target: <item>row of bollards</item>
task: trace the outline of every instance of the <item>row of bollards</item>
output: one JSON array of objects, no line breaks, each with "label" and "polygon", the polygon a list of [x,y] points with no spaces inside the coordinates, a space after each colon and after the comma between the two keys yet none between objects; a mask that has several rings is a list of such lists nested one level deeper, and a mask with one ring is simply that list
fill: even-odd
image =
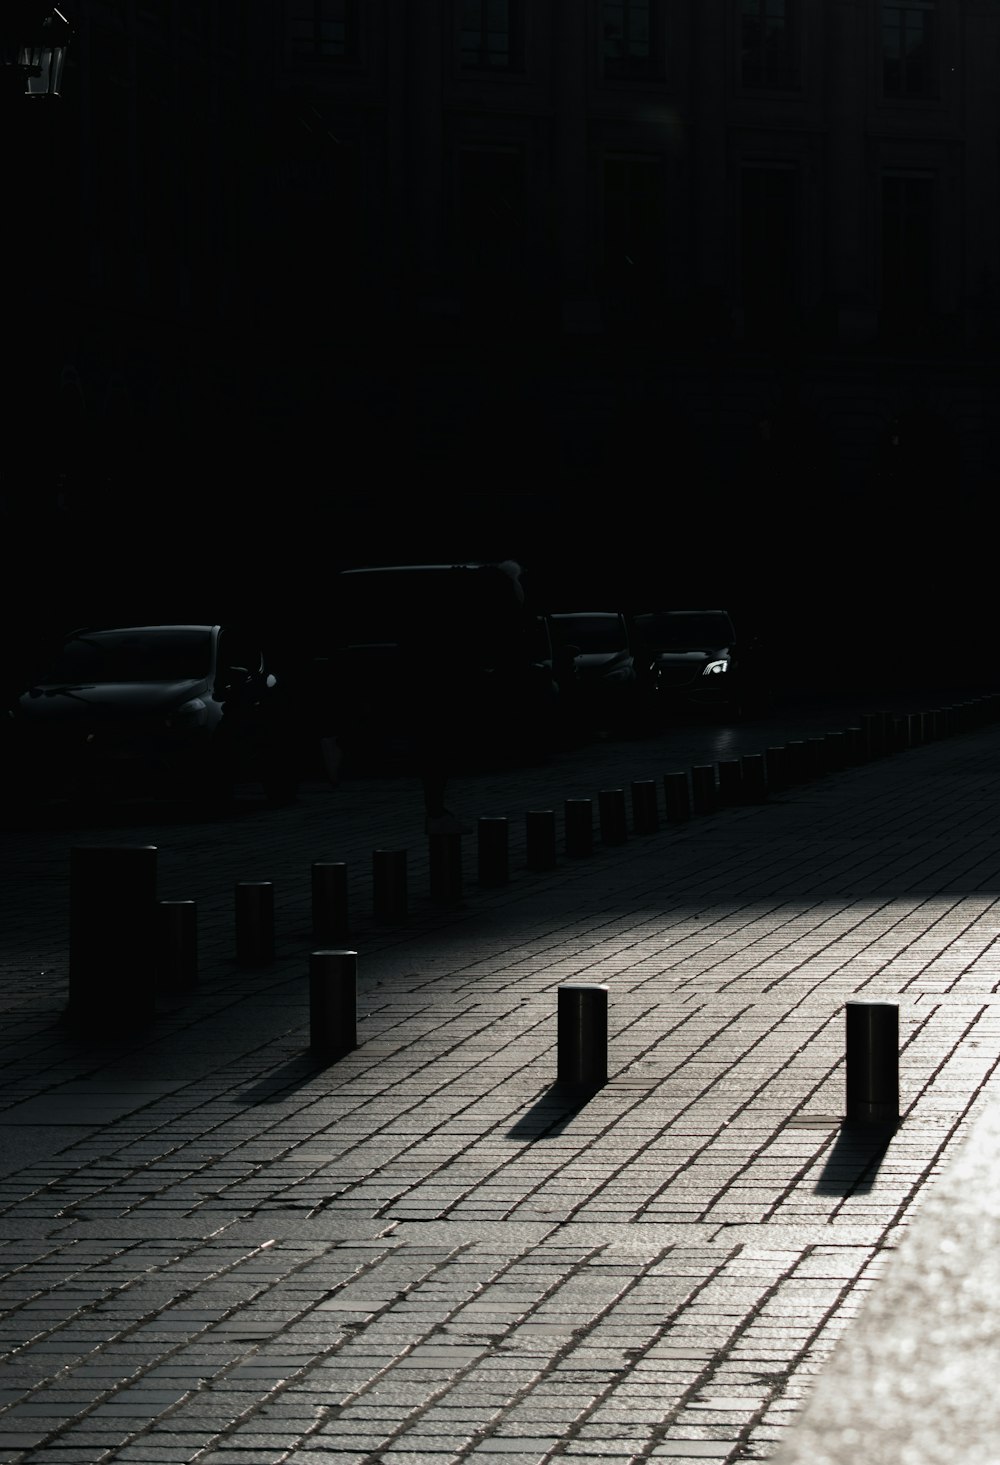
[{"label": "row of bollards", "polygon": [[[851,1123],[893,1128],[899,1123],[899,1009],[895,1003],[850,1001],[845,1005],[845,1119]],[[557,992],[557,1083],[568,1089],[589,1090],[600,1088],[608,1079],[608,987],[602,984],[578,982],[561,984]]]},{"label": "row of bollards", "polygon": [[[197,981],[197,939],[194,901],[156,901],[156,846],[76,848],[72,852],[69,1017],[79,1028],[109,1032],[132,1027],[153,1015],[155,984],[137,979],[136,963],[154,930],[158,977],[175,987],[191,988]],[[864,1124],[897,1124],[899,1116],[898,1009],[894,1004],[849,1002],[846,1007],[846,1118]],[[606,1082],[608,1071],[608,986],[582,982],[560,984],[557,1002],[557,1082],[564,1087],[594,1090]],[[333,948],[312,951],[309,961],[310,1049],[316,1057],[330,1060],[357,1047],[357,951]],[[237,884],[237,958],[245,965],[261,965],[273,959],[273,888],[270,882],[248,881]],[[313,867],[313,917],[318,928],[330,931],[346,929],[345,866],[321,862]],[[398,851],[380,851],[387,856],[383,899],[405,898],[405,864]],[[496,864],[487,872],[500,879],[506,845],[494,830],[496,844],[488,848]],[[613,838],[621,838],[621,806],[609,799],[605,813],[613,825]]]},{"label": "row of bollards", "polygon": [[[103,1032],[148,1021],[154,1015],[157,992],[182,993],[196,987],[198,979],[197,904],[192,900],[157,900],[155,845],[74,848],[71,854],[70,949],[68,1018],[80,1028]],[[665,772],[662,783],[666,821],[677,822],[731,805],[764,800],[768,792],[994,720],[1000,712],[1000,694],[951,707],[899,716],[887,713],[864,713],[854,726],[819,737],[797,739],[740,758]],[[318,861],[311,867],[311,933],[321,955],[337,956],[340,971],[350,937],[347,866],[341,861]],[[870,1119],[893,1108],[894,1098],[875,1095],[875,1072],[893,1087],[888,1054],[894,1050],[894,1036],[872,1027],[865,1037],[849,1031],[849,1118]],[[271,881],[239,881],[235,888],[236,962],[243,967],[266,967],[275,957],[274,888]],[[407,850],[378,848],[372,855],[373,918],[380,924],[400,923],[408,917]],[[460,835],[432,835],[428,841],[432,900],[455,904],[462,899],[462,852]],[[509,878],[509,820],[492,816],[479,819],[477,873],[481,886],[502,886]],[[530,809],[525,816],[525,863],[529,870],[546,871],[557,865],[555,809]],[[594,799],[572,798],[563,801],[565,852],[571,858],[587,857],[595,850]],[[626,788],[601,788],[596,799],[599,838],[606,847],[625,844],[630,834]],[[632,834],[654,834],[660,825],[656,780],[643,778],[630,784]],[[592,1077],[602,1065],[582,1055],[595,1052],[593,1035],[601,1023],[583,1015],[566,1029],[580,1033],[580,1052],[559,1062],[568,1075],[579,1070]],[[153,932],[153,973],[137,974],[138,953],[147,948]],[[601,1001],[587,986],[577,999],[583,1014]],[[576,1051],[576,1039],[561,1039],[560,1053]],[[345,1040],[316,1040],[315,1046],[334,1049]],[[337,1028],[347,1028],[346,1008],[338,1007]]]}]

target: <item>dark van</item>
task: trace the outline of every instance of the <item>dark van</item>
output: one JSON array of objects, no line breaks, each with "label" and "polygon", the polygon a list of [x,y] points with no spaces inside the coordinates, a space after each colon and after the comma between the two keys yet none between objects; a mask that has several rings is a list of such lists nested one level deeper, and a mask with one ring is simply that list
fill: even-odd
[{"label": "dark van", "polygon": [[555,720],[557,692],[550,665],[539,657],[534,615],[526,604],[517,566],[508,561],[358,566],[339,572],[336,585],[336,642],[331,660],[333,713],[345,759],[355,766],[409,763],[422,702],[429,697],[445,698],[459,724],[455,731],[467,766],[521,761],[543,756],[549,747]]}]

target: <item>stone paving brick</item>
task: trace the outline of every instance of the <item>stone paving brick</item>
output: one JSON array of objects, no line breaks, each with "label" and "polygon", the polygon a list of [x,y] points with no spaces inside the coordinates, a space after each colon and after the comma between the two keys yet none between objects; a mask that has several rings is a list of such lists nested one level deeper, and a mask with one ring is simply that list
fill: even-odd
[{"label": "stone paving brick", "polygon": [[[161,1003],[153,1032],[85,1049],[58,1029],[66,943],[53,939],[53,909],[66,908],[66,870],[33,834],[27,840],[32,882],[2,977],[16,1018],[1,1037],[0,1126],[38,1128],[54,1143],[0,1173],[0,1278],[4,1282],[0,1425],[18,1462],[112,1449],[119,1460],[360,1460],[545,1459],[554,1451],[601,1460],[766,1458],[876,1276],[879,1263],[983,1105],[1000,1055],[997,877],[1000,867],[991,728],[842,774],[754,810],[734,810],[549,873],[470,895],[457,911],[418,908],[400,931],[380,931],[361,915],[360,1046],[332,1065],[309,1061],[304,959],[310,945],[303,883],[313,853],[330,849],[332,791],[308,791],[300,810],[252,814],[201,851],[182,829],[161,830],[164,895],[183,898],[196,878],[207,931],[203,983],[185,1002]],[[841,1005],[854,994],[901,1001],[903,1123],[883,1153],[844,1140]],[[555,987],[580,978],[610,985],[609,1083],[582,1105],[555,1093]],[[231,880],[267,869],[282,881],[285,927],[273,970],[236,972],[230,951]],[[416,803],[373,787],[337,829],[338,854],[354,854],[357,910],[366,909],[365,854],[380,829],[411,842],[417,890],[427,874]],[[510,808],[552,780],[545,770],[505,784]],[[21,1418],[49,1424],[36,1449],[14,1427]]]}]

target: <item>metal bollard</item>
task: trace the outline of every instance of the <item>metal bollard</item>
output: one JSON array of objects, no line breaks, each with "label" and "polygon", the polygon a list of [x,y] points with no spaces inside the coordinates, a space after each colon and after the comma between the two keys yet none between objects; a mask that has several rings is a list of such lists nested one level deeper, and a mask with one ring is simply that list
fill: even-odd
[{"label": "metal bollard", "polygon": [[907,714],[908,743],[910,747],[919,746],[923,741],[923,714],[919,712],[911,712]]},{"label": "metal bollard", "polygon": [[709,814],[715,812],[718,802],[715,764],[693,766],[691,770],[693,795],[692,804],[695,814]]},{"label": "metal bollard", "polygon": [[892,1003],[851,1001],[846,1004],[846,1117],[849,1122],[896,1124],[899,1119],[899,1037],[898,1006]]},{"label": "metal bollard", "polygon": [[546,870],[554,868],[556,863],[555,810],[529,810],[526,814],[526,862],[529,869],[536,870]]},{"label": "metal bollard", "polygon": [[674,822],[681,822],[689,819],[692,813],[691,794],[688,773],[684,770],[674,770],[663,774],[663,781],[666,815],[667,819]]},{"label": "metal bollard", "polygon": [[100,1032],[134,1026],[152,1017],[155,1011],[155,975],[157,846],[141,846],[73,847],[70,853],[70,938],[67,1018],[73,1026]]},{"label": "metal bollard", "polygon": [[883,756],[889,756],[895,752],[894,732],[895,716],[891,710],[883,710],[878,713],[879,739]]},{"label": "metal bollard", "polygon": [[811,736],[805,739],[805,757],[807,773],[807,777],[814,778],[824,776],[828,770],[828,749],[825,736]]},{"label": "metal bollard", "polygon": [[408,909],[407,866],[407,851],[403,849],[375,849],[372,856],[373,864],[373,916],[377,923],[389,924],[405,920]]},{"label": "metal bollard", "polygon": [[740,758],[720,760],[718,764],[718,795],[720,804],[732,806],[743,802],[743,765]]},{"label": "metal bollard", "polygon": [[633,829],[638,836],[657,832],[659,825],[657,799],[657,788],[655,780],[633,780],[631,784],[632,817]]},{"label": "metal bollard", "polygon": [[346,939],[349,927],[348,907],[347,866],[345,862],[314,862],[311,867],[311,919],[313,940],[321,944],[336,943]]},{"label": "metal bollard", "polygon": [[440,904],[457,904],[461,902],[463,890],[462,847],[460,834],[434,834],[429,836],[430,897],[433,902]]},{"label": "metal bollard", "polygon": [[494,886],[505,884],[508,880],[509,823],[505,816],[485,816],[478,819],[477,873],[480,885]]},{"label": "metal bollard", "polygon": [[268,965],[274,960],[274,914],[273,883],[269,881],[242,881],[235,884],[236,959],[239,966],[256,967]]},{"label": "metal bollard", "polygon": [[318,1057],[337,1057],[357,1047],[357,951],[344,949],[312,951],[309,961],[310,1050]]},{"label": "metal bollard", "polygon": [[198,982],[197,909],[195,900],[159,900],[157,904],[157,924],[156,955],[157,987],[166,991],[183,991],[195,988]]},{"label": "metal bollard", "polygon": [[862,731],[862,742],[866,758],[871,759],[881,755],[881,728],[879,716],[874,713],[862,713],[859,718]]},{"label": "metal bollard", "polygon": [[571,798],[564,801],[565,838],[567,855],[574,857],[588,857],[593,851],[593,801],[588,798]]},{"label": "metal bollard", "polygon": [[557,1080],[560,1084],[575,1087],[596,1087],[607,1081],[608,988],[604,984],[583,983],[566,983],[558,986],[557,1029]]},{"label": "metal bollard", "polygon": [[627,820],[624,788],[611,788],[598,791],[600,837],[603,844],[610,845],[621,845],[627,841]]},{"label": "metal bollard", "polygon": [[742,795],[744,802],[753,803],[766,802],[768,792],[765,761],[763,753],[749,753],[741,756],[741,772]]},{"label": "metal bollard", "polygon": [[804,739],[792,739],[786,743],[788,774],[789,783],[798,784],[806,781],[809,775],[806,743]]},{"label": "metal bollard", "polygon": [[777,791],[787,788],[789,782],[788,773],[788,753],[786,745],[770,745],[765,750],[765,775],[769,787]]},{"label": "metal bollard", "polygon": [[829,731],[825,736],[826,748],[826,765],[832,771],[843,771],[847,764],[847,757],[846,736],[845,731]]},{"label": "metal bollard", "polygon": [[845,731],[845,745],[847,761],[851,765],[857,765],[865,761],[865,755],[863,743],[863,730],[858,724],[848,725]]}]

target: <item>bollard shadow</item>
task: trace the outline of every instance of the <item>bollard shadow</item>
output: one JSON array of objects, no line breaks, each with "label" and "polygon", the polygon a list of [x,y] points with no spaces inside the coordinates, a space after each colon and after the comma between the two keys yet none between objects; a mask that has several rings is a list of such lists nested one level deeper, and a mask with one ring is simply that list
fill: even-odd
[{"label": "bollard shadow", "polygon": [[880,1166],[898,1127],[895,1123],[872,1123],[844,1120],[825,1162],[822,1172],[814,1188],[814,1193],[845,1196],[863,1194],[871,1190],[877,1177]]},{"label": "bollard shadow", "polygon": [[340,1056],[320,1056],[308,1051],[289,1060],[271,1073],[266,1078],[238,1094],[232,1102],[251,1106],[281,1101],[308,1083]]},{"label": "bollard shadow", "polygon": [[603,1088],[602,1084],[572,1084],[556,1081],[543,1094],[507,1133],[507,1138],[534,1140],[550,1138],[562,1132],[566,1125]]}]

